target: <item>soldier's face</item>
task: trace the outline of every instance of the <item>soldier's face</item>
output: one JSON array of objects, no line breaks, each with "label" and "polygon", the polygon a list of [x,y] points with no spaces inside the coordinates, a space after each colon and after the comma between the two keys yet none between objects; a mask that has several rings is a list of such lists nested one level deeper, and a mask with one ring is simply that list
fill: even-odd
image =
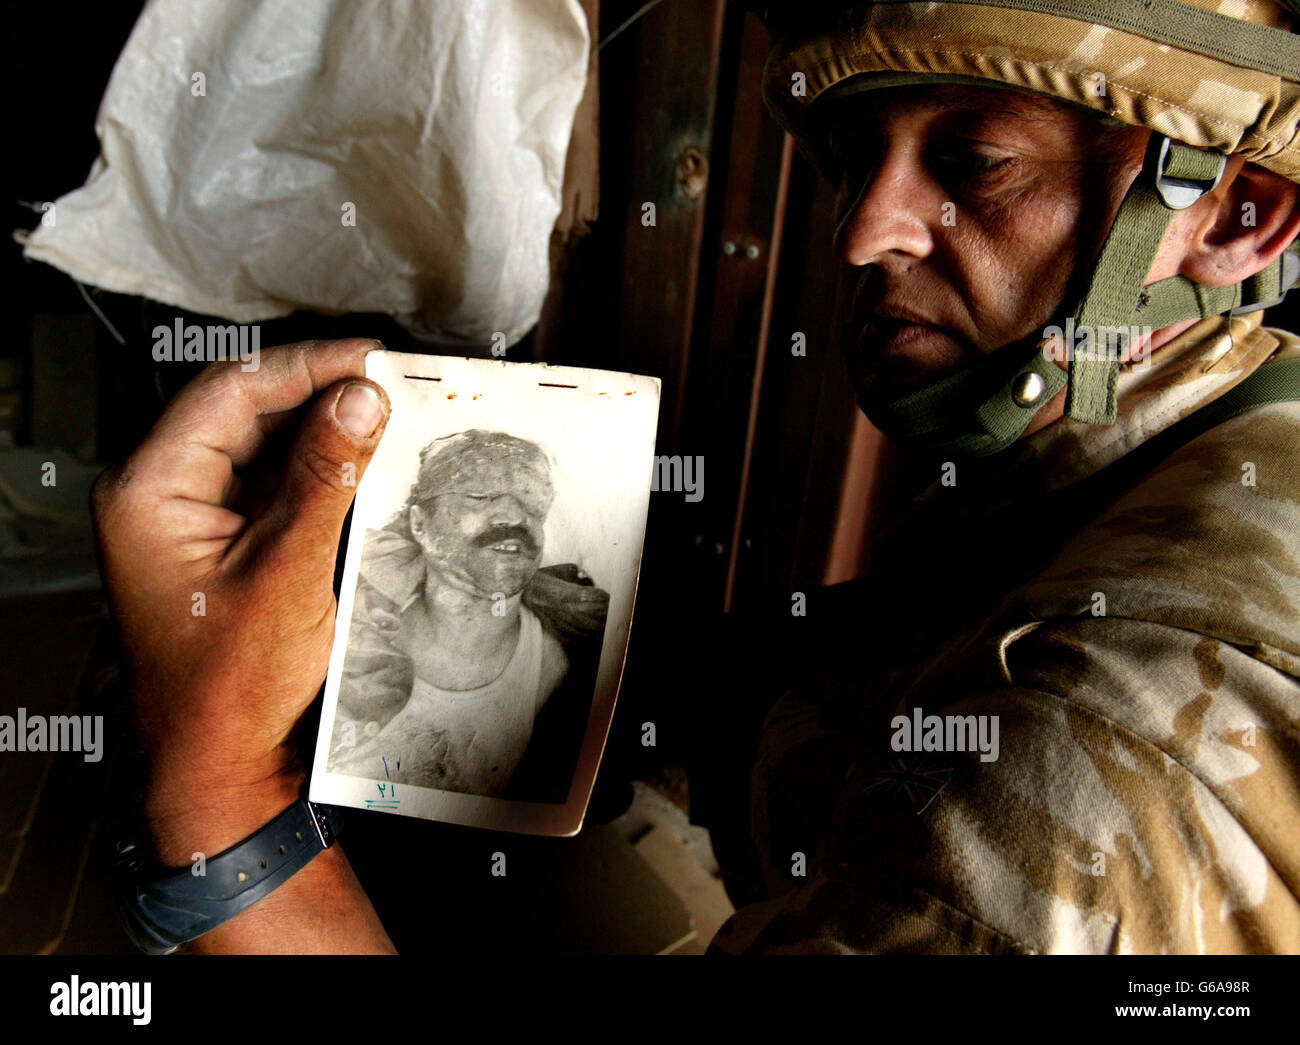
[{"label": "soldier's face", "polygon": [[1091,262],[1141,161],[1148,132],[1141,129],[1103,127],[1092,114],[1049,100],[997,88],[942,86],[871,91],[828,103],[829,150],[838,186],[835,250],[848,267],[846,348],[852,377],[865,394],[889,397],[941,377],[977,357],[1043,330],[1064,299],[1076,268]]},{"label": "soldier's face", "polygon": [[435,496],[430,503],[412,508],[411,526],[429,565],[442,581],[489,600],[498,592],[511,597],[524,589],[539,567],[543,548],[543,526],[552,501],[552,486],[544,463],[504,458],[477,462],[459,472],[456,491]]}]

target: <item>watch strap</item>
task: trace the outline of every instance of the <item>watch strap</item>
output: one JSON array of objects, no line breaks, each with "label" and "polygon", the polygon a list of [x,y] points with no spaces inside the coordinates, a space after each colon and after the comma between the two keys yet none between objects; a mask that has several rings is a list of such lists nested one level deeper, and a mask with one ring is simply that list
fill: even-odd
[{"label": "watch strap", "polygon": [[255,833],[222,852],[188,868],[174,870],[150,865],[136,841],[118,841],[114,855],[117,902],[126,929],[135,944],[148,953],[165,954],[221,925],[280,886],[320,852],[332,845],[343,823],[339,810],[300,799]]}]

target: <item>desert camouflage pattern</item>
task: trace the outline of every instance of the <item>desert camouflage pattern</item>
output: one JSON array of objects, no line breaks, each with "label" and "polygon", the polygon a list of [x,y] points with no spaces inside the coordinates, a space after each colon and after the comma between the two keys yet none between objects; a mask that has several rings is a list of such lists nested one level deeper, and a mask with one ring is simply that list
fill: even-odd
[{"label": "desert camouflage pattern", "polygon": [[[1269,358],[1300,357],[1300,337],[1262,327],[1255,315],[1202,321],[1123,375],[1119,423],[1111,428],[1056,421],[984,468],[960,463],[955,486],[934,485],[886,542],[875,575],[809,598],[802,680],[769,714],[754,773],[754,835],[770,900],[739,910],[714,941],[725,952],[918,952],[1151,953],[1300,952],[1300,403],[1259,407],[1142,462],[1142,448],[1156,434],[1226,391]],[[972,751],[895,751],[891,719],[916,707],[925,714],[997,716],[1000,738],[995,761]]]},{"label": "desert camouflage pattern", "polygon": [[[937,2],[929,3],[861,5],[836,18],[808,13],[808,28],[777,41],[764,72],[764,95],[774,116],[816,162],[804,129],[806,111],[826,89],[854,74],[883,71],[967,76],[1046,94],[1087,107],[1132,125],[1145,127],[1195,146],[1236,154],[1294,180],[1300,180],[1300,69],[1286,78],[1242,68],[1180,48],[1154,43],[1131,33],[1065,17],[992,6]],[[1284,9],[1269,0],[1182,0],[1223,15],[1286,30],[1292,24]]]}]

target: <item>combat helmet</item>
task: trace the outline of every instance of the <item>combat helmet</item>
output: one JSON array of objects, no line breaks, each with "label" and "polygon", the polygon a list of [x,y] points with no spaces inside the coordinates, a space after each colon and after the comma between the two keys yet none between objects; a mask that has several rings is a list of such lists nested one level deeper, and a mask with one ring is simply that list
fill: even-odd
[{"label": "combat helmet", "polygon": [[1143,286],[1173,214],[1215,188],[1232,153],[1300,183],[1300,0],[937,0],[930,2],[819,0],[750,0],[775,38],[762,76],[764,97],[772,114],[816,166],[826,170],[823,137],[818,131],[819,102],[849,93],[913,83],[965,83],[1029,91],[1090,108],[1103,118],[1153,131],[1142,170],[1127,193],[1091,269],[1059,314],[1079,329],[1115,331],[1120,340],[1107,352],[1074,352],[1064,371],[1044,351],[1041,339],[1004,347],[954,374],[889,401],[861,403],[874,423],[895,438],[961,456],[985,456],[1009,447],[1023,432],[1034,415],[1065,386],[1065,416],[1088,425],[1114,424],[1124,332],[1142,326],[1155,330],[1185,320],[1250,312],[1274,305],[1300,280],[1300,258],[1293,243],[1272,265],[1242,283],[1224,287],[1197,284],[1181,275]]}]

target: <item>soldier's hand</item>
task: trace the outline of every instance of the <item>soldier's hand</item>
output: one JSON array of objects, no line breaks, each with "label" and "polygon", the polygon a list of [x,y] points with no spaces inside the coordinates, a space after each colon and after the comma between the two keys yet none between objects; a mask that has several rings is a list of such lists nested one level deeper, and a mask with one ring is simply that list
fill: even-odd
[{"label": "soldier's hand", "polygon": [[338,542],[355,487],[380,439],[390,409],[384,390],[363,377],[365,355],[377,342],[350,340],[298,344],[261,352],[259,369],[245,373],[237,363],[210,365],[176,397],[140,447],[121,465],[102,474],[92,496],[103,576],[129,657],[137,723],[149,762],[147,807],[160,857],[179,866],[196,846],[212,854],[263,825],[292,802],[304,776],[290,745],[295,724],[325,679],[333,636],[336,607],[332,583]]}]

